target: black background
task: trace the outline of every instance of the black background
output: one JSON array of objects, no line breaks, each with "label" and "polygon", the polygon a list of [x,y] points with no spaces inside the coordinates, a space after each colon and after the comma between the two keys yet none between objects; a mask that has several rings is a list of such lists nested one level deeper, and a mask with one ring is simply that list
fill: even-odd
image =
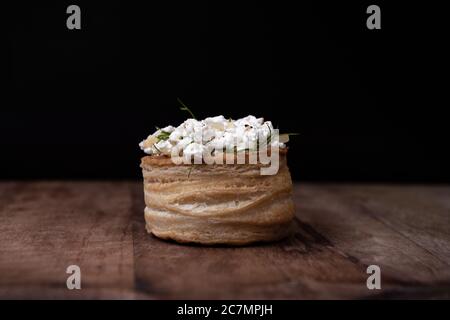
[{"label": "black background", "polygon": [[[191,107],[198,118],[222,114],[226,117],[240,117],[252,114],[271,120],[283,132],[297,132],[301,135],[291,138],[289,161],[293,178],[300,180],[345,181],[450,182],[448,147],[449,125],[445,110],[448,106],[448,60],[446,19],[439,16],[446,11],[436,2],[415,3],[408,1],[329,1],[273,2],[251,1],[74,1],[19,2],[11,3],[3,13],[7,26],[6,43],[6,84],[0,107],[0,137],[1,163],[0,179],[93,178],[140,178],[139,160],[142,154],[137,144],[154,130],[154,126],[179,125],[186,117],[175,100],[178,96]],[[66,7],[71,4],[80,5],[82,13],[82,30],[66,29]],[[381,8],[382,30],[366,29],[366,7],[377,3]]]}]

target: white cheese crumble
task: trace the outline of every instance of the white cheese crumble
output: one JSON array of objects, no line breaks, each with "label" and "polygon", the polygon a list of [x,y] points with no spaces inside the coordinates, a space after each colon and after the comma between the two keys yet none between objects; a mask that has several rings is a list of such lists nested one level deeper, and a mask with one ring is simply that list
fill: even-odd
[{"label": "white cheese crumble", "polygon": [[173,149],[180,150],[186,156],[201,156],[205,149],[220,149],[224,148],[238,151],[252,150],[257,148],[258,142],[258,137],[271,141],[272,147],[276,144],[281,148],[285,147],[284,141],[272,141],[270,138],[274,131],[271,121],[266,121],[262,118],[257,118],[251,115],[237,120],[226,119],[222,115],[214,117],[210,117],[203,120],[188,119],[178,127],[169,126],[159,129],[139,144],[140,148],[146,153],[151,155],[156,154],[170,155]]}]

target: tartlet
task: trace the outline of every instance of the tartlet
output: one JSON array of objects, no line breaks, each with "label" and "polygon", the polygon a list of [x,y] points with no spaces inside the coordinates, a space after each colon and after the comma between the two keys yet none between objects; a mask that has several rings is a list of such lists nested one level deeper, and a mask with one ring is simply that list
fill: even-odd
[{"label": "tartlet", "polygon": [[[144,182],[145,214],[146,230],[159,238],[173,240],[183,243],[242,245],[257,242],[275,241],[290,235],[294,213],[294,205],[292,199],[292,182],[286,159],[287,155],[287,147],[279,148],[279,165],[277,173],[273,175],[261,175],[261,168],[266,165],[258,164],[175,164],[169,155],[160,153],[148,155],[140,159]],[[158,136],[157,132],[148,138],[154,143],[153,137]],[[253,151],[246,150],[247,159]],[[141,143],[143,149],[149,146]]]}]

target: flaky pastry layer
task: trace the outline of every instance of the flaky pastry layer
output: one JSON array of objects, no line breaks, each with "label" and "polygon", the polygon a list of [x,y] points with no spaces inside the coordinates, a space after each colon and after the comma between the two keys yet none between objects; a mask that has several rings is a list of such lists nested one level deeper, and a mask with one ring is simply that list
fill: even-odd
[{"label": "flaky pastry layer", "polygon": [[192,242],[206,244],[230,244],[239,245],[262,241],[271,241],[280,239],[289,235],[294,214],[294,207],[292,199],[292,181],[286,162],[286,154],[280,154],[280,169],[276,175],[260,176],[260,165],[175,165],[170,162],[170,158],[147,156],[142,158],[141,165],[143,171],[145,203],[145,218],[147,231],[162,239],[172,239],[179,242]]}]

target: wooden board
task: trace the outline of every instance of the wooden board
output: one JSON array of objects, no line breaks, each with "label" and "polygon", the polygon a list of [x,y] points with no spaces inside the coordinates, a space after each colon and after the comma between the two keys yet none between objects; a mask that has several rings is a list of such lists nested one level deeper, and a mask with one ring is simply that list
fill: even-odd
[{"label": "wooden board", "polygon": [[[0,183],[0,298],[125,299],[357,299],[364,298],[450,298],[450,186],[354,185],[318,184],[296,185],[294,194],[297,216],[295,233],[292,237],[281,242],[243,247],[210,247],[183,245],[159,240],[147,234],[144,228],[142,183],[137,182],[4,182]],[[82,290],[68,290],[66,286],[66,267],[74,264],[80,266],[82,274]],[[382,290],[368,290],[366,286],[367,266],[373,264],[380,265],[382,275]]]}]

